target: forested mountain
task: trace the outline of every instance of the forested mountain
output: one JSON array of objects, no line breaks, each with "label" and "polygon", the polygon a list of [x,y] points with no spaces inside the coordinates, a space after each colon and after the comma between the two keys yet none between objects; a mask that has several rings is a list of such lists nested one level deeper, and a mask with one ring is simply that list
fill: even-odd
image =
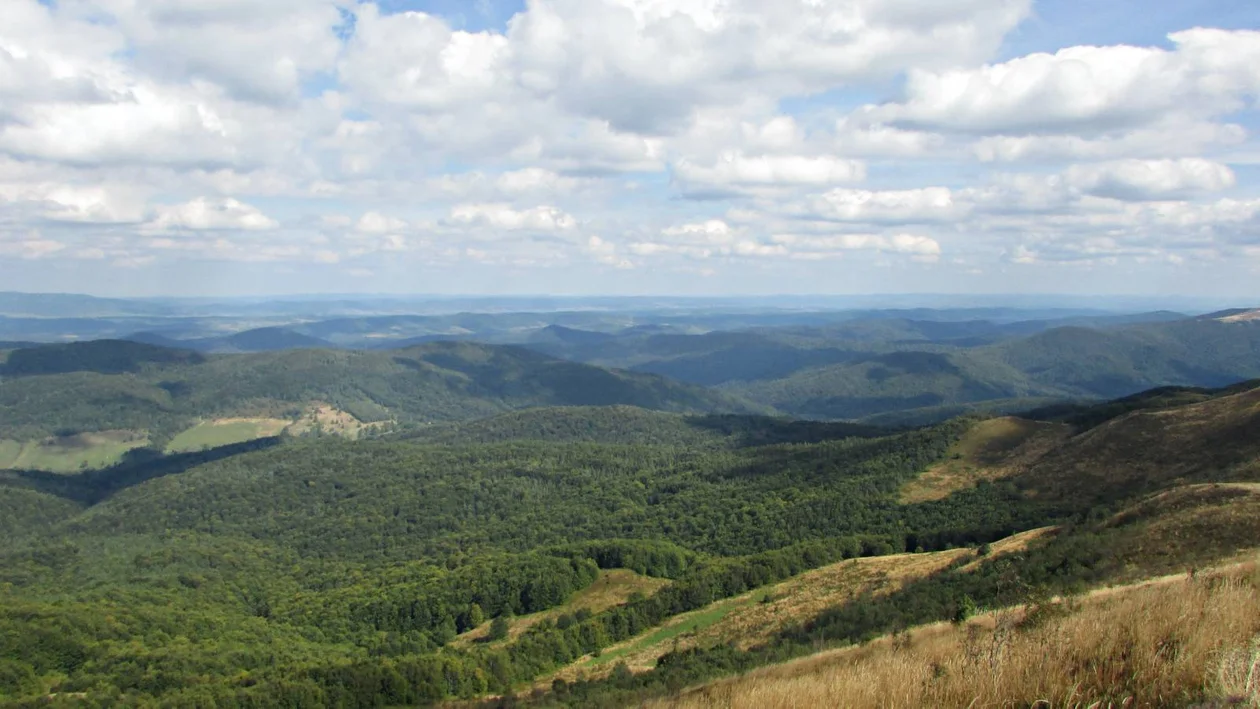
[{"label": "forested mountain", "polygon": [[435,443],[495,443],[515,440],[568,443],[574,442],[739,447],[777,443],[811,443],[851,437],[873,438],[888,435],[893,431],[859,424],[796,420],[763,416],[728,414],[682,415],[625,406],[601,406],[528,409],[470,422],[428,427],[400,434],[405,439]]},{"label": "forested mountain", "polygon": [[[823,326],[792,326],[688,335],[630,328],[629,334],[588,331],[557,325],[529,331],[528,344],[518,347],[429,341],[400,350],[334,351],[317,347],[325,342],[290,329],[264,328],[193,343],[210,350],[286,349],[229,359],[152,344],[99,341],[13,350],[3,371],[11,378],[0,386],[0,410],[10,411],[9,429],[28,427],[21,435],[31,438],[59,431],[146,430],[164,436],[202,417],[261,416],[293,420],[305,406],[321,401],[364,422],[391,421],[405,424],[465,420],[531,406],[621,404],[668,411],[776,412],[816,419],[863,419],[879,425],[912,425],[937,421],[975,409],[1006,414],[1060,401],[1107,399],[1158,386],[1219,386],[1260,375],[1260,324],[1235,318],[1172,318],[1171,314],[1153,312],[1132,323],[1117,317],[1089,327],[1074,325],[1044,329],[1045,323],[919,320],[870,318]],[[39,414],[14,404],[42,394],[51,389]],[[12,378],[35,373],[72,375],[63,380],[20,381]],[[38,426],[32,415],[60,424]],[[154,343],[170,342],[161,336],[143,336]],[[627,367],[632,371],[608,371],[605,366]]]},{"label": "forested mountain", "polygon": [[[482,313],[377,315],[233,328],[222,322],[169,322],[131,337],[0,350],[0,469],[0,533],[0,705],[359,706],[424,704],[520,691],[539,681],[554,690],[523,701],[546,705],[630,705],[694,681],[949,617],[970,601],[997,604],[1227,557],[1258,539],[1260,390],[1240,379],[1260,376],[1260,328],[1246,310],[1209,316],[1049,314],[1039,320],[908,311],[893,313]],[[810,591],[819,599],[778,612],[774,597],[810,569],[850,581]],[[852,568],[903,574],[906,581],[867,595]],[[949,417],[977,408],[1028,414],[1022,418]],[[632,670],[613,661],[633,651],[657,653]],[[690,633],[731,614],[725,635]],[[1022,550],[983,557],[989,546]]]},{"label": "forested mountain", "polygon": [[464,420],[531,406],[622,404],[670,412],[749,412],[757,409],[730,397],[653,375],[610,370],[561,360],[519,348],[472,344],[438,343],[391,351],[360,352],[307,349],[258,354],[210,355],[126,341],[98,341],[15,350],[9,354],[0,383],[0,438],[22,440],[87,431],[140,430],[166,437],[200,419],[247,416],[294,418],[305,405],[322,401],[365,422],[388,421],[419,423]]},{"label": "forested mountain", "polygon": [[302,334],[290,329],[278,327],[266,327],[247,330],[229,335],[214,337],[177,340],[155,333],[147,332],[135,333],[124,339],[131,341],[147,343],[165,347],[189,349],[207,353],[230,353],[279,351],[293,349],[326,349],[334,347],[332,343]]},{"label": "forested mountain", "polygon": [[1029,407],[1039,399],[1103,399],[1131,394],[1155,386],[1176,385],[1213,387],[1260,376],[1260,327],[1252,322],[1223,322],[1213,319],[1184,319],[1111,328],[1062,327],[978,347],[856,355],[847,362],[800,370],[782,378],[728,384],[722,389],[795,415],[829,418],[856,418],[935,407],[954,407],[987,402],[1011,411]]},{"label": "forested mountain", "polygon": [[[1260,389],[1238,387],[1224,391],[1161,391],[1103,407],[1048,413],[1082,424],[1001,424],[970,419],[889,435],[856,426],[740,416],[686,416],[624,408],[536,409],[419,431],[409,440],[308,439],[260,444],[73,475],[6,473],[0,484],[0,702],[38,702],[55,693],[92,705],[403,705],[505,692],[683,614],[846,557],[941,550],[996,541],[1012,533],[1056,523],[1070,523],[1023,552],[951,567],[890,594],[815,608],[753,648],[724,642],[667,652],[652,672],[558,687],[542,703],[614,705],[709,677],[955,612],[961,593],[984,603],[1018,599],[1035,587],[1053,590],[1183,563],[1188,552],[1204,564],[1247,543],[1252,516],[1229,513],[1247,494],[1197,495],[1195,484],[1259,482],[1253,433],[1260,420]],[[448,345],[409,354],[410,360],[473,376],[480,369],[531,371],[513,350]],[[615,568],[658,577],[650,592],[595,606],[565,606]],[[1150,544],[1194,525],[1195,543],[1152,555]],[[213,356],[201,365],[145,364],[141,376],[215,364]],[[499,617],[483,643],[467,639]],[[924,483],[936,494],[907,496],[908,488]],[[1167,491],[1177,504],[1150,501]]]}]

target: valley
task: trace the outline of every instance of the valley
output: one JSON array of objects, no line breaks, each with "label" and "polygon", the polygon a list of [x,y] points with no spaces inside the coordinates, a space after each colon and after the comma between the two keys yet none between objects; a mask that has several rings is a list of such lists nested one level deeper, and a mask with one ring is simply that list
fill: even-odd
[{"label": "valley", "polygon": [[0,0],[0,709],[1260,709],[1260,0]]},{"label": "valley", "polygon": [[[686,334],[638,325],[605,334],[553,324],[517,331],[516,342],[443,341],[359,350],[294,340],[274,351],[244,352],[129,339],[18,346],[0,356],[0,706],[423,705],[628,706],[749,706],[797,691],[852,692],[843,673],[893,662],[879,648],[921,637],[920,666],[940,665],[949,648],[998,632],[1013,653],[1027,637],[991,620],[1056,608],[1053,623],[1083,623],[1147,600],[1117,590],[1117,606],[1046,604],[1052,597],[1078,598],[1093,589],[1228,564],[1260,552],[1260,381],[1240,381],[1253,370],[1256,331],[1247,319],[1160,317],[1063,323],[906,320],[865,317]],[[965,635],[947,620],[977,611]],[[722,678],[755,671],[756,689]],[[1140,698],[1155,684],[1124,689]]]}]

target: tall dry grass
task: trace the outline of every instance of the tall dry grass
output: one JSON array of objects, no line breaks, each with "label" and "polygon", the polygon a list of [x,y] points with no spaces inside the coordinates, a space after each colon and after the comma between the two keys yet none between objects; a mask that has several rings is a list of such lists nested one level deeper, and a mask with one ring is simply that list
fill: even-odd
[{"label": "tall dry grass", "polygon": [[778,709],[815,707],[892,708],[905,707],[1039,707],[1045,709],[1111,707],[1260,706],[1260,572],[1253,563],[1225,573],[1172,580],[1083,599],[982,616],[961,627],[940,623],[865,645],[759,671],[687,692],[681,697],[651,705],[659,709]]}]

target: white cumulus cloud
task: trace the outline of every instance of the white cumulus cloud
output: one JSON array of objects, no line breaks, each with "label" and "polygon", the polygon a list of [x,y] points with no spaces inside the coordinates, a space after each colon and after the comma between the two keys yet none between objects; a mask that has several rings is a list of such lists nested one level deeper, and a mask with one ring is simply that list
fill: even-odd
[{"label": "white cumulus cloud", "polygon": [[268,217],[255,207],[230,198],[216,200],[205,198],[197,198],[183,204],[158,207],[155,218],[144,226],[146,230],[156,232],[190,230],[194,231],[209,230],[239,230],[252,231],[276,229],[279,225],[277,221]]},{"label": "white cumulus cloud", "polygon": [[483,226],[501,230],[554,232],[575,229],[578,223],[574,217],[555,207],[545,205],[523,210],[518,210],[506,204],[462,204],[451,209],[449,221],[454,224]]},{"label": "white cumulus cloud", "polygon": [[1067,182],[1073,187],[1091,195],[1130,200],[1157,200],[1182,198],[1202,192],[1216,192],[1236,185],[1236,174],[1228,167],[1219,163],[1199,158],[1184,158],[1177,160],[1129,160],[1074,166],[1066,172]]}]

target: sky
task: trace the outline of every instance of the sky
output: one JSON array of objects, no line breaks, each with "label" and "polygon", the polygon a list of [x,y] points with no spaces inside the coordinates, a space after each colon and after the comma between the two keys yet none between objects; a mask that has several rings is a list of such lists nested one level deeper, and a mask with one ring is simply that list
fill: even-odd
[{"label": "sky", "polygon": [[0,0],[0,290],[77,292],[116,296],[334,293],[707,295],[929,293],[1209,296],[1260,302],[1260,2],[1245,0],[337,0]]}]

